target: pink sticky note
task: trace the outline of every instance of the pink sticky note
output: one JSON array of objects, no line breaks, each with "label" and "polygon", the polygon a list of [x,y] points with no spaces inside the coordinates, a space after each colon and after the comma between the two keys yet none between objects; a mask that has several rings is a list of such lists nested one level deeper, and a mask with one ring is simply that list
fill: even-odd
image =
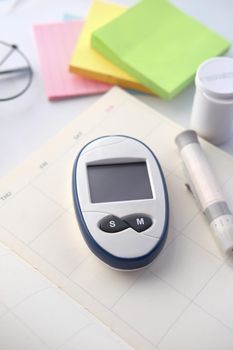
[{"label": "pink sticky note", "polygon": [[68,67],[70,58],[74,47],[78,39],[82,29],[83,21],[79,20],[77,21],[70,21],[57,23],[43,24],[34,26],[34,31],[38,50],[42,76],[44,81],[47,95],[50,100],[57,100],[70,97],[102,93],[110,89],[110,85],[85,78],[79,75],[69,73]]}]

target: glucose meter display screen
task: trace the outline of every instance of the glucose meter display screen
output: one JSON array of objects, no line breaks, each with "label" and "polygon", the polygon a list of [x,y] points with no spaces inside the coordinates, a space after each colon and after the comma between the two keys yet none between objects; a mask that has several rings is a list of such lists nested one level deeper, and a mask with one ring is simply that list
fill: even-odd
[{"label": "glucose meter display screen", "polygon": [[87,166],[89,184],[91,200],[92,203],[99,203],[108,202],[123,201],[145,199],[149,199],[153,198],[146,162],[136,162],[134,163],[106,164],[102,165],[93,165]]}]

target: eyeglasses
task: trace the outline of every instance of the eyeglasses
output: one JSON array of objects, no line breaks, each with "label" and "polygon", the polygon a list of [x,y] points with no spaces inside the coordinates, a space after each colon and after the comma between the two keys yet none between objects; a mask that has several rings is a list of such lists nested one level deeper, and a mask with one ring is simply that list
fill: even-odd
[{"label": "eyeglasses", "polygon": [[15,45],[0,41],[0,101],[8,101],[16,98],[20,96],[27,91],[31,84],[33,75],[33,72],[29,61],[23,52]]}]

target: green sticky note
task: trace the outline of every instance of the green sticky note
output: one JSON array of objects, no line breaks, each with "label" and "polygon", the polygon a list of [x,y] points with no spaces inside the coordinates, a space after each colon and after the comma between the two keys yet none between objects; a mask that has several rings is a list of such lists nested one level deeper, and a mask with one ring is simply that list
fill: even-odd
[{"label": "green sticky note", "polygon": [[92,47],[112,62],[134,77],[148,88],[163,98],[170,99],[176,95],[192,82],[197,68],[203,61],[211,57],[224,53],[229,48],[230,43],[222,37],[206,27],[193,18],[187,15],[165,0],[142,0],[136,5],[127,10],[120,16],[95,31],[92,35]]}]

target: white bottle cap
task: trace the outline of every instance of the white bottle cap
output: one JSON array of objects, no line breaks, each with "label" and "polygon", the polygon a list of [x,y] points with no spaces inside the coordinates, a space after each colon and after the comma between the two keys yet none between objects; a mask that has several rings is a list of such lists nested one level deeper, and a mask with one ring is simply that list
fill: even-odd
[{"label": "white bottle cap", "polygon": [[209,96],[221,99],[233,99],[233,59],[226,57],[217,57],[208,60],[201,64],[197,71],[196,78],[196,86],[202,89]]},{"label": "white bottle cap", "polygon": [[191,129],[194,129],[198,134],[198,135],[215,144],[219,145],[224,143],[233,136],[233,59],[226,57],[216,57],[218,58],[213,58],[206,61],[201,64],[197,71],[195,80],[196,86],[196,91],[194,99],[191,120]]}]

